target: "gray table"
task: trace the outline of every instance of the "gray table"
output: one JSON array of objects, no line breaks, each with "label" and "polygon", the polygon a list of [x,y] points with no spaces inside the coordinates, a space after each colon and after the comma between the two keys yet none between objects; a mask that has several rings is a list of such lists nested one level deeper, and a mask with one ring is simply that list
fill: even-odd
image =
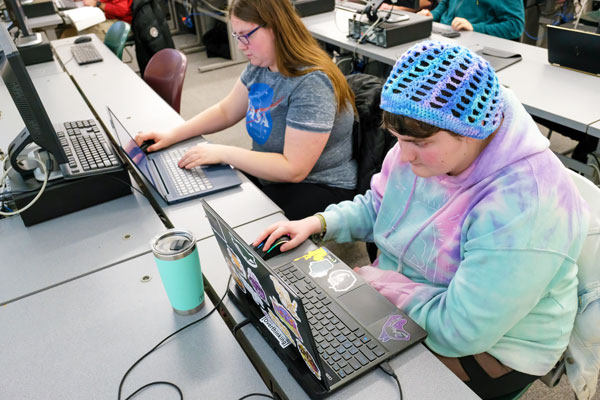
[{"label": "gray table", "polygon": [[[77,84],[96,113],[106,126],[110,126],[109,117],[105,107],[109,106],[128,130],[132,133],[150,130],[166,130],[183,122],[182,118],[136,74],[97,39],[96,35],[91,35],[94,46],[101,52],[104,62],[80,66],[71,59],[70,46],[75,38],[61,39],[51,43],[68,72]],[[217,210],[230,225],[236,227],[265,216],[280,212],[280,208],[276,205],[240,173],[243,184],[238,187],[203,197],[211,206]],[[213,234],[203,214],[199,199],[186,201],[178,204],[167,205],[153,188],[146,183],[158,205],[172,226],[188,229],[199,239]]]},{"label": "gray table", "polygon": [[[3,307],[0,311],[0,346],[3,350],[0,366],[0,385],[3,399],[116,399],[120,380],[130,366],[165,337],[183,326],[200,318],[214,307],[208,297],[203,310],[191,316],[179,316],[172,311],[164,290],[152,255],[148,254],[81,278]],[[205,320],[184,330],[169,340],[134,368],[125,381],[122,399],[145,384],[159,380],[169,381],[179,386],[186,399],[236,399],[253,392],[270,393],[217,312]],[[156,386],[146,390],[135,398],[167,400],[179,398],[174,389],[164,386]],[[152,277],[149,282],[141,282],[144,276]]]},{"label": "gray table", "polygon": [[32,18],[28,18],[28,24],[31,29],[43,30],[46,34],[49,40],[53,40],[56,39],[56,34],[55,29],[64,22],[62,18],[59,14],[53,14]]},{"label": "gray table", "polygon": [[[397,356],[390,363],[401,381],[404,399],[458,399],[463,400],[479,398],[422,345],[418,344]],[[236,336],[269,387],[284,398],[294,399],[309,399],[307,395],[287,370],[285,366],[254,327],[250,324],[240,328]],[[364,399],[368,398],[393,399],[398,398],[398,391],[395,381],[378,368],[331,395],[328,399]],[[214,237],[197,242],[203,271],[212,288],[219,295],[225,291],[229,274],[227,267]],[[281,214],[267,217],[235,229],[246,242],[251,242],[268,225],[286,218]],[[269,260],[269,264],[278,265],[288,262],[316,246],[310,242],[305,242],[302,246],[290,252]],[[230,327],[241,322],[246,318],[228,298],[224,303],[225,318]]]},{"label": "gray table", "polygon": [[[136,193],[26,228],[18,216],[0,220],[0,236],[2,240],[2,261],[0,265],[0,305],[90,273],[131,257],[150,251],[149,241],[157,233],[166,229],[154,212],[147,199]],[[45,75],[32,79],[51,120],[55,123],[72,120],[93,118],[92,114],[68,76],[64,73]],[[5,86],[0,86],[0,108],[3,116],[0,120],[0,147],[4,149],[21,130],[24,124]]]}]

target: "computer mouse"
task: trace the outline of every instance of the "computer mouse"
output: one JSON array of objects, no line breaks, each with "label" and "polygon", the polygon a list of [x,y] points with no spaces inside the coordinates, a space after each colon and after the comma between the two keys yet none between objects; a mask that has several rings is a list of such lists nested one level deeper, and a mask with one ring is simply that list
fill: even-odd
[{"label": "computer mouse", "polygon": [[142,142],[142,143],[139,147],[141,148],[144,153],[148,153],[147,148],[155,143],[155,141],[151,139],[149,139]]},{"label": "computer mouse", "polygon": [[273,257],[282,253],[280,247],[285,243],[289,242],[292,238],[288,235],[283,235],[275,240],[275,241],[270,248],[265,250],[263,247],[267,239],[263,240],[260,244],[254,247],[255,252],[264,260],[266,261]]},{"label": "computer mouse", "polygon": [[92,40],[91,37],[87,36],[82,36],[75,39],[74,43],[77,44],[89,42]]}]

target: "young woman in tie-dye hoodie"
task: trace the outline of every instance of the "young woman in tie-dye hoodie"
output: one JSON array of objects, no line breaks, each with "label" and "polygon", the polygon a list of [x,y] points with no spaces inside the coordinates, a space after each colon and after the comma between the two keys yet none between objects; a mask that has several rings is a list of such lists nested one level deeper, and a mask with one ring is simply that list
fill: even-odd
[{"label": "young woman in tie-dye hoodie", "polygon": [[287,250],[304,241],[312,233],[325,233],[324,238],[344,242],[355,240],[374,241],[381,252],[373,267],[362,267],[358,273],[429,333],[425,344],[481,397],[490,398],[520,390],[553,367],[567,346],[577,308],[577,260],[587,228],[588,212],[565,168],[549,149],[549,144],[513,93],[501,87],[494,72],[487,62],[465,48],[438,42],[424,42],[413,47],[398,60],[382,91],[383,124],[399,141],[386,156],[381,172],[372,178],[371,189],[353,200],[329,206],[325,212],[300,221],[278,223],[269,228],[257,239],[257,243],[270,234],[266,247],[277,237],[287,232],[293,239],[280,249]]}]

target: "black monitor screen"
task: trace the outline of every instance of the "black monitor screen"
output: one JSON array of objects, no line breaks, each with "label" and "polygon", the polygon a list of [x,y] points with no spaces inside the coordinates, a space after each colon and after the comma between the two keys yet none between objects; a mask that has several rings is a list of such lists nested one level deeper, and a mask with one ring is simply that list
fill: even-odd
[{"label": "black monitor screen", "polygon": [[19,0],[4,0],[4,3],[8,12],[9,16],[12,21],[18,28],[22,36],[31,36],[31,30],[29,29],[28,22],[20,2]]},{"label": "black monitor screen", "polygon": [[16,47],[6,28],[0,24],[0,74],[23,120],[33,142],[53,154],[58,164],[65,164],[67,161],[56,135],[55,131]]}]

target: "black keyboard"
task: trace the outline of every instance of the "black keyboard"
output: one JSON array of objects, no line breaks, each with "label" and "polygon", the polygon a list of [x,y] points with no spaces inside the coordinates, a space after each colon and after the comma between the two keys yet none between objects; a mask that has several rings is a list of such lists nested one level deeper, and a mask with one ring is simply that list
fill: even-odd
[{"label": "black keyboard", "polygon": [[103,61],[103,58],[93,44],[89,43],[83,44],[78,44],[71,46],[71,51],[75,60],[79,65],[83,65],[98,62]]},{"label": "black keyboard", "polygon": [[291,264],[278,270],[278,274],[287,284],[296,289],[297,294],[301,297],[304,307],[319,354],[324,361],[342,378],[354,373],[386,353],[376,340],[364,331],[340,306],[335,303],[300,270],[295,265]]},{"label": "black keyboard", "polygon": [[57,130],[56,134],[62,146],[68,161],[68,166],[63,166],[63,175],[72,178],[81,177],[120,170],[122,165],[104,132],[98,127],[95,120],[80,120],[82,121],[64,122],[64,130]]}]

